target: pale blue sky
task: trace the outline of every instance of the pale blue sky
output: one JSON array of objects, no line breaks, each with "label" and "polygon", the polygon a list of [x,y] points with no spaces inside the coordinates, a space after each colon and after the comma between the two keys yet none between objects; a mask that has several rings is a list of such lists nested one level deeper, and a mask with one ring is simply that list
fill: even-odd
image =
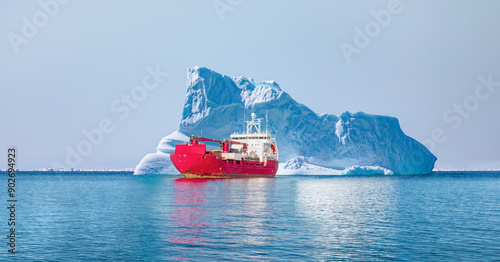
[{"label": "pale blue sky", "polygon": [[[153,152],[161,138],[176,130],[181,114],[185,92],[186,70],[198,64],[230,76],[246,75],[257,80],[274,80],[294,98],[317,112],[339,114],[345,110],[396,116],[406,134],[422,142],[437,134],[433,151],[438,157],[437,168],[500,168],[500,85],[492,92],[484,88],[478,91],[482,99],[478,99],[475,91],[480,82],[477,77],[491,75],[494,82],[500,82],[500,2],[496,1],[383,1],[279,1],[249,0],[107,1],[70,1],[56,9],[52,6],[47,11],[35,1],[14,1],[0,0],[0,83],[3,108],[0,112],[0,148],[16,145],[19,151],[19,168],[24,169],[50,167],[55,160],[64,164],[68,146],[73,148],[85,138],[81,131],[98,128],[101,119],[109,119],[114,127],[81,161],[78,168],[115,168],[134,167],[145,154]],[[123,119],[109,107],[117,100],[131,93],[148,73],[146,67],[157,68],[170,72],[158,88],[147,92],[147,97]],[[379,23],[367,45],[351,55],[349,64],[340,47],[342,42],[355,46],[356,27],[364,31],[366,25],[376,26],[377,21],[370,12],[397,8],[384,28]],[[23,37],[24,17],[33,23],[33,16],[41,26],[35,34]],[[454,104],[468,103],[464,116],[454,111]],[[230,8],[219,16],[213,2]],[[14,34],[26,41],[11,43]],[[442,117],[449,109],[448,121]]]}]

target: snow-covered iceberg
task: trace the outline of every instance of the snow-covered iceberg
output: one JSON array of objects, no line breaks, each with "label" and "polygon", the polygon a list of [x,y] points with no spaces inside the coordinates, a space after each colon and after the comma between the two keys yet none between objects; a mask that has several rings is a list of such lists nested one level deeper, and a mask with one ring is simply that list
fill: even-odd
[{"label": "snow-covered iceberg", "polygon": [[297,102],[274,81],[257,82],[250,78],[225,76],[203,67],[195,67],[188,70],[187,89],[182,116],[178,130],[161,140],[157,148],[157,152],[144,157],[135,169],[135,174],[177,174],[168,156],[175,150],[175,144],[184,143],[190,134],[195,134],[216,139],[228,138],[231,133],[244,130],[245,126],[244,120],[253,112],[262,117],[268,116],[267,128],[276,138],[280,153],[280,169],[277,174],[309,173],[350,174],[427,174],[432,172],[436,157],[419,142],[405,135],[400,127],[398,119],[393,117],[372,115],[361,112],[344,112],[339,115],[325,114],[317,114],[306,106]]}]

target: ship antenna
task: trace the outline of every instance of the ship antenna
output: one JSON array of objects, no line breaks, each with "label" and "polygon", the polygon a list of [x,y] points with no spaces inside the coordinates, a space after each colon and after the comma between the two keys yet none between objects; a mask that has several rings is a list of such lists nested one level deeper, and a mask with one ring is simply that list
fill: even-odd
[{"label": "ship antenna", "polygon": [[266,110],[266,135],[268,132],[268,110]]}]

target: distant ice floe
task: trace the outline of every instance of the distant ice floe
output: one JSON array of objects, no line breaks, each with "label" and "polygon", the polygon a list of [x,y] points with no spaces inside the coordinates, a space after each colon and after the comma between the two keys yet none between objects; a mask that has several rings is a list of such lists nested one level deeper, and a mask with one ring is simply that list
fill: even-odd
[{"label": "distant ice floe", "polygon": [[[129,168],[100,169],[92,168],[93,169],[85,168],[43,168],[27,169],[19,170],[22,171],[28,171],[49,172],[134,172],[136,168],[133,167]],[[1,171],[7,171],[5,170],[0,170]]]},{"label": "distant ice floe", "polygon": [[500,169],[447,169],[439,168],[435,168],[431,171],[436,172],[461,172],[470,171],[474,172],[478,171],[491,172],[500,172]]},{"label": "distant ice floe", "polygon": [[279,169],[277,175],[392,175],[395,173],[388,169],[377,166],[352,166],[341,170],[314,165],[309,163],[305,157],[300,156],[290,160],[284,163],[280,163]]}]

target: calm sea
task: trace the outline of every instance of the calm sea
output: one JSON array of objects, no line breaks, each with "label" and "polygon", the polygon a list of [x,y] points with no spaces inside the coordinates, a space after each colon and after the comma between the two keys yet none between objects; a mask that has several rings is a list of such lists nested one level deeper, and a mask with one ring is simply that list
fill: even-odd
[{"label": "calm sea", "polygon": [[405,176],[283,176],[272,179],[192,180],[166,176],[134,176],[130,173],[110,172],[66,173],[22,172],[17,174],[16,187],[16,255],[7,254],[8,229],[7,176],[3,172],[0,181],[2,207],[0,226],[3,242],[0,249],[0,261],[222,261],[226,260],[279,261],[500,261],[500,172],[437,172],[431,175]]}]

